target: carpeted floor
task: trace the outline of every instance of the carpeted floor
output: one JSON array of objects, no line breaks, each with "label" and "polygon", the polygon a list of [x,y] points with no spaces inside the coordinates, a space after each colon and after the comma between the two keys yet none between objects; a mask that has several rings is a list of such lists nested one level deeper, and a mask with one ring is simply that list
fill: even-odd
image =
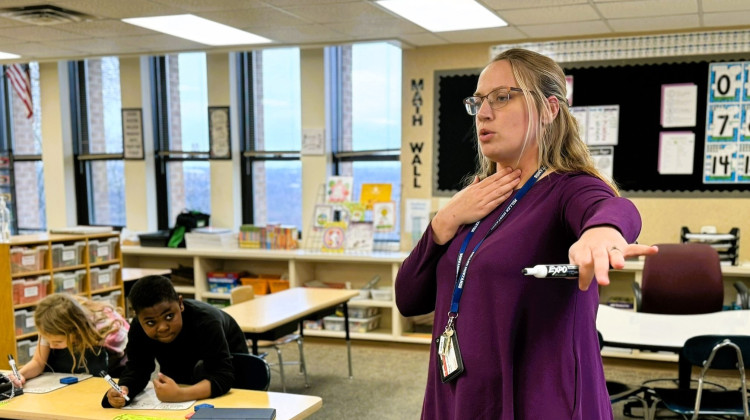
[{"label": "carpeted floor", "polygon": [[[285,371],[287,378],[287,392],[320,396],[323,400],[323,407],[312,415],[310,419],[346,420],[419,419],[428,365],[428,346],[361,341],[353,341],[352,346],[353,378],[349,380],[345,345],[343,340],[312,338],[306,338],[305,351],[311,388],[305,388],[303,379],[296,366],[287,366]],[[677,364],[605,358],[605,375],[607,379],[635,386],[648,379],[677,377]],[[739,384],[736,374],[712,376],[713,381],[726,384]],[[286,360],[295,360],[297,356],[296,345],[287,345],[283,352]],[[273,371],[270,391],[282,392],[278,373]],[[613,406],[615,420],[625,420],[622,409],[624,403],[618,403]],[[276,361],[275,354],[269,354],[269,362]]]}]

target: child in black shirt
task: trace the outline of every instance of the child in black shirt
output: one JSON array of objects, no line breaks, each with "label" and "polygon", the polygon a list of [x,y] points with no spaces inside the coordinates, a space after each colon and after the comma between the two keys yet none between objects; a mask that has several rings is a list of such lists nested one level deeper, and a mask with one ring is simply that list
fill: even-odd
[{"label": "child in black shirt", "polygon": [[[160,370],[154,384],[156,395],[161,402],[178,402],[217,397],[226,393],[234,382],[231,353],[249,353],[244,335],[235,320],[224,312],[208,304],[178,296],[170,280],[162,276],[147,276],[137,281],[128,296],[136,315],[131,324],[126,351],[128,361],[118,383],[126,395],[135,396],[145,388],[155,367],[154,359],[159,362]],[[117,391],[110,389],[102,401],[102,407],[123,407],[127,402]],[[181,388],[178,384],[189,385]]]}]

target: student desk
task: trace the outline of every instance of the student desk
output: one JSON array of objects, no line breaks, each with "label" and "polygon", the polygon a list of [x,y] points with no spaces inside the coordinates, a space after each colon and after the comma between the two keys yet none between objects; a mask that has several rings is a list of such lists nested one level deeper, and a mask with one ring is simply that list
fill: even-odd
[{"label": "student desk", "polygon": [[750,335],[750,310],[731,310],[705,314],[689,315],[672,315],[635,312],[629,309],[617,309],[600,303],[596,322],[597,328],[602,335],[604,346],[656,351],[663,351],[679,353],[684,343],[688,338],[699,335]]},{"label": "student desk", "polygon": [[[14,398],[7,403],[0,405],[0,418],[40,420],[44,419],[57,420],[82,419],[87,420],[108,420],[124,414],[164,418],[184,419],[186,414],[194,411],[192,407],[185,410],[121,410],[101,407],[101,399],[110,387],[103,378],[93,377],[72,385],[44,394],[25,394]],[[197,401],[196,404],[207,403],[223,408],[246,408],[250,407],[265,408],[271,407],[277,409],[277,420],[304,419],[321,408],[322,401],[321,397],[281,393],[232,389],[230,392],[218,398]]]},{"label": "student desk", "polygon": [[359,295],[359,291],[341,289],[297,287],[263,296],[258,296],[254,299],[230,306],[222,309],[235,319],[246,336],[252,340],[252,353],[258,355],[257,340],[273,340],[295,331],[299,326],[300,334],[303,330],[302,321],[306,319],[318,319],[324,316],[335,312],[336,305],[344,304],[344,321],[348,360],[349,376],[352,377],[351,347],[349,331],[348,312],[347,302],[353,297]]}]

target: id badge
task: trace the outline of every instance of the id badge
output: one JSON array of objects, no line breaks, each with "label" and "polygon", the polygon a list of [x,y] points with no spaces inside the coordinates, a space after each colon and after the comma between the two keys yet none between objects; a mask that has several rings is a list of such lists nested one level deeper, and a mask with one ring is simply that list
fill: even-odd
[{"label": "id badge", "polygon": [[446,383],[451,381],[460,375],[464,370],[464,366],[462,360],[457,338],[456,331],[451,329],[441,334],[436,341],[438,369],[440,373],[441,382]]}]

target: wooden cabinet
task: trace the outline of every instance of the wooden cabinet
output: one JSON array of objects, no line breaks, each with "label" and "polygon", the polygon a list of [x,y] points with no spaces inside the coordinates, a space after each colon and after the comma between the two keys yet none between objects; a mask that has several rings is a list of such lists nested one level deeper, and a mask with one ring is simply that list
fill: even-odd
[{"label": "wooden cabinet", "polygon": [[[33,311],[38,303],[44,296],[56,292],[72,293],[92,299],[106,299],[120,307],[124,307],[124,296],[121,272],[121,256],[118,233],[105,233],[88,235],[46,234],[13,236],[10,243],[0,244],[0,338],[0,355],[12,354],[20,363],[27,358],[18,354],[18,344],[37,340],[37,333],[33,323]],[[8,370],[7,358],[3,357],[1,367]],[[16,325],[16,314],[22,319],[20,325]],[[23,347],[21,351],[31,350],[30,346]]]},{"label": "wooden cabinet", "polygon": [[[177,249],[124,246],[122,253],[125,268],[175,268],[180,265],[192,267],[194,271],[194,283],[189,285],[176,284],[175,288],[179,293],[205,301],[218,299],[229,300],[228,293],[210,293],[206,273],[214,271],[247,271],[257,275],[281,275],[289,279],[290,287],[301,287],[311,283],[337,283],[355,289],[361,288],[376,275],[380,277],[377,286],[390,293],[388,300],[351,300],[348,305],[353,308],[359,307],[376,308],[380,314],[378,327],[371,331],[350,333],[352,338],[383,341],[429,343],[429,334],[411,334],[411,321],[401,316],[395,305],[393,288],[397,272],[407,253],[377,253],[361,255],[314,253],[300,250],[209,249]],[[311,336],[343,337],[343,331],[305,329],[304,334]]]}]

